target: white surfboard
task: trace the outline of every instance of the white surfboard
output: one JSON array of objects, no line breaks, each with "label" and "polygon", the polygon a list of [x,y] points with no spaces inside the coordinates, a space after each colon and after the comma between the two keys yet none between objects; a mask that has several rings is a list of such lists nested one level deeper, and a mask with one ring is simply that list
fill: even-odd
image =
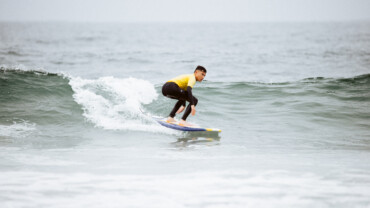
[{"label": "white surfboard", "polygon": [[212,128],[205,128],[198,126],[185,126],[179,125],[179,122],[169,122],[165,121],[168,119],[164,118],[158,117],[153,117],[158,123],[165,127],[177,130],[191,132],[221,132],[221,130],[220,129]]}]

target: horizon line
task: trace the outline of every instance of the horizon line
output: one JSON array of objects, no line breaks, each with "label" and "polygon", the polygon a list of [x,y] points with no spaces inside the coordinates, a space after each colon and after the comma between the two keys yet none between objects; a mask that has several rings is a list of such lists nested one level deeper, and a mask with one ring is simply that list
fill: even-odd
[{"label": "horizon line", "polygon": [[350,20],[281,20],[277,21],[273,20],[263,20],[258,20],[228,21],[133,21],[111,20],[98,21],[92,20],[87,21],[77,20],[0,20],[1,23],[130,23],[128,24],[145,23],[152,24],[152,23],[156,24],[161,23],[172,23],[170,24],[177,23],[340,23],[363,22],[370,22],[370,19],[352,19]]}]

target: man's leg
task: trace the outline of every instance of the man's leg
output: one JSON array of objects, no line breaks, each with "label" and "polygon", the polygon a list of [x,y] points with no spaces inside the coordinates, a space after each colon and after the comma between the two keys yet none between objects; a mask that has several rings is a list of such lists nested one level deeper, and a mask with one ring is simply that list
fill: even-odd
[{"label": "man's leg", "polygon": [[[191,106],[190,103],[187,107],[185,112],[182,118],[182,120],[184,120],[185,121],[191,112]],[[193,97],[194,101],[194,105],[196,106],[198,101],[196,97],[194,95]]]},{"label": "man's leg", "polygon": [[171,112],[167,120],[167,122],[172,122],[176,121],[174,119],[176,113],[181,106],[185,106],[185,103],[187,99],[187,93],[178,87],[178,85],[170,82],[171,83],[166,83],[162,88],[162,94],[167,97],[178,100]]},{"label": "man's leg", "polygon": [[174,118],[176,113],[181,106],[185,106],[185,101],[181,100],[179,100],[175,105],[170,114],[168,115],[172,118]]}]

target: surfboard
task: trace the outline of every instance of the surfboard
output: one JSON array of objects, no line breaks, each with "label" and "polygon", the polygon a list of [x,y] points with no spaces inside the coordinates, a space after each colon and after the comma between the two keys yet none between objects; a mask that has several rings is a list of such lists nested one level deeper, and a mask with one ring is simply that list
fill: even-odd
[{"label": "surfboard", "polygon": [[178,124],[180,123],[176,122],[168,122],[167,123],[166,118],[157,117],[153,117],[158,123],[165,127],[177,130],[191,132],[221,132],[221,130],[220,129],[212,128],[205,128],[198,126],[183,126]]}]

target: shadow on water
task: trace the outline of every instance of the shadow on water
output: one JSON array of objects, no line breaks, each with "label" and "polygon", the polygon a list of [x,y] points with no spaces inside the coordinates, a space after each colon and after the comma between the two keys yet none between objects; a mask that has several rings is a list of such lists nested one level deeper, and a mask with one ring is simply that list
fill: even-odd
[{"label": "shadow on water", "polygon": [[218,132],[187,132],[183,134],[181,138],[178,138],[176,142],[170,143],[176,147],[188,147],[196,145],[201,145],[212,146],[219,145],[220,143],[221,137],[220,137]]}]

